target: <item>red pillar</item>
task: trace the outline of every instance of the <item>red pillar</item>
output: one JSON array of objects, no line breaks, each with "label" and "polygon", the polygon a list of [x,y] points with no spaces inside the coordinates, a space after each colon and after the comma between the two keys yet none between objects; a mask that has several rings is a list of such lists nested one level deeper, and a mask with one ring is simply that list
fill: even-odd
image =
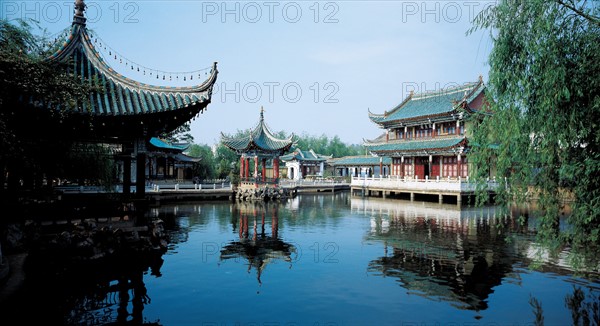
[{"label": "red pillar", "polygon": [[241,156],[240,159],[240,178],[244,178],[244,173],[245,169],[244,166],[245,160],[243,156]]},{"label": "red pillar", "polygon": [[457,177],[460,176],[461,176],[461,158],[460,153],[457,157]]},{"label": "red pillar", "polygon": [[263,158],[261,163],[262,165],[262,181],[264,182],[266,179],[266,158]]},{"label": "red pillar", "polygon": [[254,164],[255,162],[254,169],[254,177],[257,178],[258,174],[258,156],[255,156],[254,159]]},{"label": "red pillar", "polygon": [[274,174],[274,178],[277,179],[279,178],[279,161],[278,156],[275,156],[273,160]]},{"label": "red pillar", "polygon": [[383,176],[383,165],[381,160],[379,165],[380,169],[380,175]]},{"label": "red pillar", "polygon": [[248,158],[246,158],[245,161],[245,172],[244,174],[247,179],[249,176],[249,163],[250,159]]}]

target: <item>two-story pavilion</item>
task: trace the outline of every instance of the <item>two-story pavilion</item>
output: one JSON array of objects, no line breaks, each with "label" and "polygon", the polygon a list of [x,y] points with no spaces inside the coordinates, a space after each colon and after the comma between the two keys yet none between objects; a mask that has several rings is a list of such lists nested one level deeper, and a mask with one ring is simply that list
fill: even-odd
[{"label": "two-story pavilion", "polygon": [[[377,156],[391,158],[390,175],[386,177],[353,177],[351,185],[353,193],[360,192],[367,195],[376,194],[383,197],[410,194],[411,201],[417,195],[437,195],[439,202],[443,202],[445,196],[455,197],[460,205],[463,196],[470,196],[474,194],[478,184],[469,179],[470,165],[468,158],[470,146],[469,141],[475,125],[474,119],[469,118],[473,114],[486,108],[485,85],[481,76],[478,81],[457,86],[438,91],[415,94],[413,92],[398,105],[391,110],[380,114],[369,113],[369,119],[386,131],[374,140],[365,140],[364,144],[368,151]],[[497,185],[494,179],[486,181],[488,192],[492,195]]]},{"label": "two-story pavilion", "polygon": [[467,177],[469,173],[469,164],[467,156],[472,125],[467,119],[469,114],[482,109],[485,99],[485,85],[481,77],[478,81],[438,91],[416,94],[412,92],[408,97],[390,111],[386,111],[382,114],[369,113],[370,120],[386,131],[383,135],[373,140],[365,140],[364,144],[370,152],[379,156],[392,157],[391,168],[391,175],[418,179],[433,178],[450,178]]},{"label": "two-story pavilion", "polygon": [[[83,0],[75,0],[73,21],[66,41],[52,54],[46,59],[50,62],[62,63],[72,77],[87,83],[97,82],[97,88],[88,94],[89,101],[68,105],[68,103],[48,103],[40,98],[24,98],[22,107],[15,109],[14,115],[23,120],[22,125],[28,126],[41,135],[54,135],[56,130],[72,130],[77,142],[111,144],[121,147],[119,153],[114,157],[123,164],[123,193],[129,193],[132,179],[136,180],[136,191],[139,196],[145,194],[145,177],[148,166],[147,158],[152,146],[149,140],[162,134],[171,132],[204,111],[211,101],[213,87],[218,74],[216,62],[201,75],[196,75],[197,82],[194,86],[176,87],[159,86],[139,82],[117,72],[109,63],[113,58],[102,51],[104,47],[101,39],[86,26],[86,18],[84,14],[86,6]],[[129,62],[125,69],[135,71],[140,69]],[[53,114],[60,110],[67,111],[62,114]],[[72,110],[63,108],[73,106]]]},{"label": "two-story pavilion", "polygon": [[[264,109],[261,107],[259,122],[246,135],[239,137],[230,137],[221,133],[221,143],[236,152],[240,157],[240,179],[239,190],[254,189],[260,186],[277,187],[279,183],[279,157],[288,151],[296,143],[294,133],[287,138],[278,138],[273,134],[264,121]],[[270,177],[267,176],[267,165],[271,160],[273,175]],[[251,159],[253,160],[254,172],[250,173]],[[259,163],[261,167],[259,170]]]}]

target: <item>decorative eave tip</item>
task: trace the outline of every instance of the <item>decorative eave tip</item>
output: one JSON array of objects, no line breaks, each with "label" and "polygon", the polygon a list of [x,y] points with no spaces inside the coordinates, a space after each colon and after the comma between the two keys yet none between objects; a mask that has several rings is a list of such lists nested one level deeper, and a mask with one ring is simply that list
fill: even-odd
[{"label": "decorative eave tip", "polygon": [[84,0],[76,0],[74,4],[74,11],[73,24],[85,25],[86,21],[86,18],[84,17],[84,13],[86,6],[84,2]]}]

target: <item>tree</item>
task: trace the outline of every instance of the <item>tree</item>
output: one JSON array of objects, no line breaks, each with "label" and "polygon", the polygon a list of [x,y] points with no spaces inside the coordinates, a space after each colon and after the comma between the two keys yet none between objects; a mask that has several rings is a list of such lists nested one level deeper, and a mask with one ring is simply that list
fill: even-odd
[{"label": "tree", "polygon": [[295,147],[304,150],[309,150],[311,149],[316,153],[324,155],[332,155],[337,158],[338,157],[360,155],[362,151],[361,147],[358,145],[349,145],[341,141],[341,139],[337,135],[330,139],[329,137],[324,134],[317,136],[303,134],[299,138]]},{"label": "tree", "polygon": [[215,160],[211,149],[208,145],[204,145],[192,144],[189,149],[188,155],[195,157],[201,157],[200,161],[194,165],[193,169],[194,177],[198,177],[201,179],[214,179],[216,174],[215,169]]},{"label": "tree", "polygon": [[181,142],[186,143],[193,143],[194,139],[190,132],[191,130],[190,123],[189,121],[184,124],[178,127],[170,133],[163,133],[160,137],[170,142],[175,143]]},{"label": "tree", "polygon": [[[46,59],[64,41],[50,42],[45,31],[39,36],[32,32],[33,27],[28,21],[18,20],[13,23],[0,19],[0,187],[3,191],[7,182],[11,195],[20,185],[32,189],[41,187],[43,177],[69,169],[59,167],[64,163],[64,158],[71,155],[76,131],[71,128],[61,128],[59,123],[83,103],[89,101],[89,92],[99,89],[97,80],[77,79],[69,72],[65,63],[52,62]],[[93,169],[84,169],[88,174],[97,177]]]},{"label": "tree", "polygon": [[[502,182],[497,198],[501,203],[522,202],[535,195],[542,213],[538,235],[540,240],[564,240],[576,248],[599,244],[600,238],[600,133],[600,22],[597,5],[586,1],[562,0],[548,1],[544,0],[505,0],[479,14],[476,18],[473,27],[468,33],[481,29],[489,30],[494,43],[489,59],[490,68],[488,88],[489,92],[490,111],[475,118],[481,121],[474,135],[474,143],[480,145],[473,148],[471,158],[479,168],[476,172],[483,177],[487,173],[484,168],[493,160],[496,165],[497,175]],[[572,211],[567,221],[571,228],[565,232],[559,230],[559,217],[566,193],[573,196]]]}]

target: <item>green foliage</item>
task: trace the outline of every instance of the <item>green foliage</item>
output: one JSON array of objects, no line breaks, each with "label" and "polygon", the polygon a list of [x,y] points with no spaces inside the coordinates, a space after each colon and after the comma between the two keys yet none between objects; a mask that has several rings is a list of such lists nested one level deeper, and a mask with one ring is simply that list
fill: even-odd
[{"label": "green foliage", "polygon": [[185,143],[193,143],[194,139],[190,132],[191,130],[189,121],[184,124],[178,127],[173,131],[169,133],[164,133],[160,135],[161,138],[170,141],[168,142],[176,143],[180,142]]},{"label": "green foliage", "polygon": [[198,163],[194,164],[193,171],[194,177],[198,177],[203,180],[206,179],[211,179],[215,178],[215,160],[211,149],[209,146],[205,145],[192,144],[189,149],[188,155],[195,157],[200,157],[202,158]]},{"label": "green foliage", "polygon": [[317,136],[302,134],[298,140],[295,147],[304,150],[308,150],[312,149],[315,153],[325,155],[333,155],[334,158],[349,156],[361,155],[362,151],[362,147],[358,145],[349,145],[341,141],[341,140],[337,135],[330,139],[330,138],[325,135]]},{"label": "green foliage", "polygon": [[[480,146],[474,147],[471,158],[478,168],[476,172],[479,177],[487,177],[489,172],[484,168],[494,162],[497,176],[502,183],[497,199],[502,203],[523,202],[535,197],[543,214],[538,230],[540,239],[545,241],[566,240],[576,247],[584,247],[588,244],[597,244],[600,240],[600,135],[598,131],[600,118],[600,29],[597,6],[583,1],[505,0],[481,13],[476,19],[472,30],[489,29],[495,44],[489,58],[490,68],[488,88],[492,114],[481,114],[475,118],[480,122],[472,141]],[[571,230],[559,232],[559,218],[566,192],[574,197],[573,210],[568,220]]]},{"label": "green foliage", "polygon": [[[70,169],[58,167],[65,163],[64,158],[77,156],[70,153],[77,129],[61,127],[60,122],[72,114],[73,110],[89,100],[88,93],[99,88],[97,80],[76,79],[66,68],[68,63],[59,63],[45,60],[57,48],[51,44],[60,44],[61,40],[51,43],[46,33],[42,30],[42,35],[37,35],[32,32],[33,27],[27,21],[12,21],[0,20],[0,166],[1,174],[0,178],[1,190],[4,190],[5,175],[9,176],[9,188],[16,188],[21,182],[28,188],[39,188],[44,177],[54,176]],[[82,169],[90,177],[105,178],[105,171],[97,171],[90,169]]]}]

